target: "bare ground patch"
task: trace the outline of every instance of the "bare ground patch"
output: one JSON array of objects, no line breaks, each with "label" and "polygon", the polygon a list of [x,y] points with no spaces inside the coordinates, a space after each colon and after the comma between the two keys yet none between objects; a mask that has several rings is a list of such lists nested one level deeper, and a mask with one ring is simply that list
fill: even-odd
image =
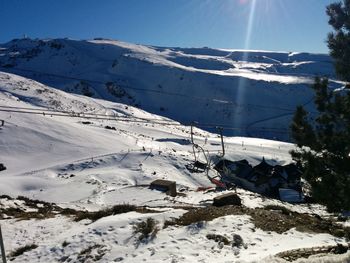
[{"label": "bare ground patch", "polygon": [[78,210],[67,208],[63,208],[53,203],[49,203],[44,201],[37,200],[33,200],[26,197],[20,196],[16,198],[12,198],[8,196],[0,196],[0,200],[5,199],[13,201],[13,205],[9,207],[0,207],[0,219],[7,219],[12,218],[20,220],[41,219],[51,218],[58,215],[62,215],[70,217],[73,217],[74,221],[80,221],[84,219],[88,219],[93,222],[101,218],[109,216],[114,215],[125,213],[133,211],[141,213],[155,213],[159,211],[152,210],[145,207],[139,207],[132,205],[127,204],[123,204],[117,205],[110,207],[97,211],[92,212],[83,210]]},{"label": "bare ground patch", "polygon": [[[295,227],[300,232],[321,233],[328,233],[334,236],[340,237],[344,237],[350,240],[350,228],[337,224],[335,220],[322,218],[316,215],[304,214],[290,211],[284,207],[274,206],[254,209],[241,206],[226,206],[220,207],[208,206],[199,208],[191,207],[186,207],[187,212],[177,219],[169,220],[164,222],[164,228],[173,225],[187,226],[196,223],[204,221],[211,221],[217,218],[229,215],[247,215],[251,216],[252,223],[257,227],[265,231],[273,231],[281,234]],[[140,213],[156,213],[161,212],[145,207],[126,204],[117,205],[98,211],[93,212],[62,208],[55,204],[37,200],[32,200],[25,197],[19,197],[16,199],[6,196],[0,196],[0,198],[6,198],[10,200],[18,200],[22,202],[21,206],[4,208],[0,206],[0,219],[11,218],[15,218],[21,220],[50,218],[59,215],[63,215],[71,217],[76,221],[87,219],[94,221],[107,216],[115,215],[134,211]]]},{"label": "bare ground patch", "polygon": [[227,206],[221,207],[207,206],[209,207],[191,209],[180,217],[164,223],[164,228],[173,225],[187,226],[202,221],[212,221],[213,219],[229,215],[248,215],[252,217],[252,222],[256,227],[266,231],[273,231],[281,234],[295,227],[299,231],[303,232],[318,233],[328,233],[335,236],[350,239],[350,228],[338,225],[335,221],[328,219],[324,219],[320,217],[307,214],[302,214],[285,209],[281,210],[262,208],[253,209],[241,206]]},{"label": "bare ground patch", "polygon": [[348,251],[349,247],[339,244],[336,246],[319,247],[291,250],[279,253],[276,256],[284,259],[285,260],[292,262],[298,259],[303,258],[309,258],[310,256],[324,254],[328,254],[326,255],[333,254],[344,254]]},{"label": "bare ground patch", "polygon": [[15,218],[21,220],[38,219],[42,219],[54,217],[58,214],[62,214],[66,215],[73,214],[76,210],[70,209],[62,208],[53,203],[38,200],[34,200],[23,196],[18,196],[17,198],[13,198],[5,195],[1,195],[0,199],[5,199],[8,201],[13,201],[13,206],[7,207],[0,207],[0,219]]}]

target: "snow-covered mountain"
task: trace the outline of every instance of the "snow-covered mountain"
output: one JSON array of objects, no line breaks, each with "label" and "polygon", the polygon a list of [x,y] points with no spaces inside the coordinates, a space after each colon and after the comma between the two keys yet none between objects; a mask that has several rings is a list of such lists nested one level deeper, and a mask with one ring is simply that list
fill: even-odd
[{"label": "snow-covered mountain", "polygon": [[[195,161],[190,136],[190,127],[179,123],[193,121],[224,125],[237,128],[236,133],[269,137],[279,135],[283,138],[293,106],[311,101],[312,93],[308,88],[313,75],[327,73],[332,78],[331,62],[327,56],[321,55],[263,52],[248,52],[249,62],[244,52],[206,49],[170,49],[133,45],[115,41],[29,40],[13,41],[2,46],[0,53],[0,120],[5,122],[0,128],[0,161],[7,169],[0,171],[0,219],[6,252],[12,262],[234,262],[281,262],[322,251],[335,252],[339,244],[347,245],[350,222],[340,222],[336,216],[328,213],[323,206],[315,204],[290,204],[241,189],[231,190],[225,193],[237,192],[243,206],[218,208],[212,206],[213,199],[224,193],[209,188],[214,186],[204,172],[193,172],[186,167]],[[292,162],[289,152],[295,145],[288,143],[264,139],[240,137],[224,137],[226,158],[234,160],[246,159],[255,166],[264,158],[270,163],[283,165]],[[215,133],[194,127],[194,142],[204,149],[209,159],[214,160],[222,154],[220,137]],[[149,188],[149,184],[156,179],[176,180],[178,195],[173,197]],[[155,219],[157,232],[153,238],[140,239],[140,233],[134,230],[149,218]],[[349,252],[339,255],[316,255],[309,260],[300,259],[296,262],[349,262]],[[118,204],[126,211],[107,210]],[[198,151],[195,157],[204,162],[205,156]],[[210,168],[209,175],[214,178],[216,171]],[[342,84],[331,82],[335,87]]]},{"label": "snow-covered mountain", "polygon": [[[168,117],[183,123],[197,122],[202,128],[213,131],[215,126],[231,127],[224,130],[225,134],[289,140],[288,125],[296,105],[305,105],[311,112],[313,108],[312,102],[313,93],[310,89],[314,76],[326,76],[334,79],[334,71],[331,59],[328,55],[303,53],[227,50],[204,48],[164,48],[131,44],[118,41],[99,39],[87,41],[80,41],[65,39],[42,40],[20,39],[0,45],[0,62],[1,70],[27,77],[64,91],[131,105],[162,116]],[[339,87],[339,83],[332,81],[333,87]],[[207,127],[203,124],[214,124]]]},{"label": "snow-covered mountain", "polygon": [[[346,239],[333,236],[327,229],[313,234],[292,226],[296,216],[315,222],[317,231],[317,222],[325,222],[312,215],[331,217],[322,206],[316,205],[292,205],[268,198],[237,188],[243,207],[233,211],[211,208],[212,199],[223,193],[212,191],[197,191],[213,186],[204,173],[192,173],[185,167],[194,161],[190,139],[190,129],[172,120],[123,104],[67,93],[23,77],[7,73],[0,73],[0,119],[5,121],[4,126],[0,127],[0,161],[8,168],[0,173],[0,212],[6,251],[12,262],[126,262],[287,262],[273,255],[290,250],[344,244]],[[225,137],[226,157],[235,160],[246,159],[253,164],[259,163],[264,156],[268,162],[283,164],[291,161],[288,151],[294,148],[292,144],[269,140],[237,137]],[[63,212],[49,204],[31,200],[35,199],[52,202],[60,206],[81,210],[95,211],[116,205],[130,204],[142,209],[147,208],[146,213],[134,211],[117,215],[108,214],[95,221],[87,220],[75,221],[73,211]],[[214,158],[221,151],[220,140],[217,135],[195,128],[194,140],[209,153],[209,158]],[[159,229],[155,238],[146,242],[139,242],[139,235],[134,230],[136,225],[149,218],[156,220]],[[147,185],[155,179],[166,179],[176,181],[180,194],[176,197],[170,197],[158,191],[150,190]],[[210,215],[214,211],[214,217],[202,223],[202,217],[194,217],[194,224],[164,226],[196,209]],[[326,256],[331,262],[347,262],[350,257],[348,253],[340,256]],[[268,205],[293,212],[292,216],[269,210]],[[237,245],[231,238],[242,239],[243,244]],[[215,241],[217,237],[226,238],[228,243]],[[79,116],[71,111],[86,113]],[[318,257],[307,262],[318,262]],[[25,196],[28,200],[16,196]]]}]

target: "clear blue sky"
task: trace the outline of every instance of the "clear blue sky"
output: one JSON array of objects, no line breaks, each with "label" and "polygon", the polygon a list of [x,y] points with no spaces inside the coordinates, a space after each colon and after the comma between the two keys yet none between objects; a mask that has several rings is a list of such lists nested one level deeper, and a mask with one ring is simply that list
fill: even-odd
[{"label": "clear blue sky", "polygon": [[88,39],[99,37],[117,39],[129,42],[162,46],[201,47],[206,46],[215,48],[258,49],[281,51],[302,51],[328,53],[325,41],[327,34],[331,29],[328,25],[328,18],[325,13],[326,6],[336,0],[256,0],[256,8],[251,24],[251,36],[247,46],[246,39],[252,4],[255,0],[0,0],[0,42],[4,43],[14,38],[20,38],[24,34],[32,38],[58,38],[67,37],[77,39]]}]

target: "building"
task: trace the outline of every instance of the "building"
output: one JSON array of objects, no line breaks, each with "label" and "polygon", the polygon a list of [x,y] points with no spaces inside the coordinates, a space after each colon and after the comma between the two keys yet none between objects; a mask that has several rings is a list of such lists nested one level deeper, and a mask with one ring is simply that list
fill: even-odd
[{"label": "building", "polygon": [[251,191],[271,197],[280,199],[289,202],[302,202],[303,199],[301,179],[302,171],[293,163],[284,166],[278,165],[271,165],[263,158],[260,164],[252,167],[247,160],[233,161],[222,159],[218,161],[214,168],[220,175],[221,180],[229,189],[233,185],[238,186]]}]

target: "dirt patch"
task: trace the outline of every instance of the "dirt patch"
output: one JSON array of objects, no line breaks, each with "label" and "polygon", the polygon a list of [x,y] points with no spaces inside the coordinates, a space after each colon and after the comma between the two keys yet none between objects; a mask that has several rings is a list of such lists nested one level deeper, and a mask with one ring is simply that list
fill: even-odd
[{"label": "dirt patch", "polygon": [[334,221],[327,219],[323,219],[318,216],[314,216],[307,214],[300,214],[295,212],[291,212],[287,213],[286,211],[267,210],[266,208],[259,208],[257,209],[248,209],[247,214],[251,216],[252,220],[256,227],[261,229],[265,231],[273,231],[281,234],[291,229],[291,228],[295,228],[299,231],[303,232],[318,233],[328,233],[335,236],[340,237],[345,237],[350,240],[350,228],[343,227],[338,225]]},{"label": "dirt patch", "polygon": [[[301,214],[277,206],[253,209],[241,206],[227,206],[219,207],[210,206],[201,208],[187,207],[178,207],[189,211],[178,218],[164,222],[164,228],[174,225],[187,226],[196,223],[206,221],[211,221],[217,218],[229,215],[247,215],[251,216],[252,223],[257,227],[265,231],[273,231],[281,234],[295,227],[300,232],[321,233],[327,233],[339,237],[344,237],[350,240],[350,228],[337,224],[335,220],[324,219],[317,215]],[[16,199],[6,196],[1,196],[0,199],[4,198],[15,201],[18,200],[22,202],[15,207],[8,207],[6,208],[0,207],[0,219],[15,218],[20,220],[39,219],[51,218],[57,216],[58,214],[73,217],[76,222],[85,219],[95,221],[104,217],[134,211],[140,213],[157,213],[161,212],[145,207],[140,207],[127,204],[118,205],[95,212],[84,211],[62,208],[54,204],[38,200],[34,200],[24,197],[19,197]]]},{"label": "dirt patch", "polygon": [[165,221],[164,226],[164,228],[174,225],[187,226],[198,222],[205,221],[211,221],[217,218],[229,215],[244,215],[245,213],[245,209],[244,207],[234,206],[227,206],[221,207],[207,206],[209,207],[201,208],[194,208],[190,210],[186,213],[184,214],[180,217],[176,219]]},{"label": "dirt patch", "polygon": [[203,221],[212,221],[213,219],[229,215],[248,215],[252,217],[252,222],[256,227],[266,231],[273,231],[281,234],[295,227],[299,231],[303,232],[318,233],[328,233],[335,236],[350,239],[350,228],[340,226],[334,221],[322,218],[318,216],[314,216],[307,214],[301,214],[287,210],[276,210],[275,206],[273,210],[271,210],[264,208],[259,208],[253,209],[245,207],[233,206],[217,207],[211,206],[203,208],[195,208],[190,210],[179,218],[164,222],[164,228],[174,225],[186,226]]},{"label": "dirt patch", "polygon": [[282,252],[276,255],[276,256],[284,259],[285,260],[292,262],[298,259],[303,258],[308,258],[313,255],[326,254],[344,254],[348,251],[349,247],[339,244],[336,246],[321,247],[309,248],[293,250]]},{"label": "dirt patch", "polygon": [[88,219],[92,221],[95,221],[101,218],[108,216],[125,213],[133,211],[141,213],[157,213],[158,211],[149,209],[145,207],[137,207],[132,205],[126,204],[118,205],[98,211],[94,212],[76,210],[67,208],[63,208],[53,203],[50,203],[38,200],[33,200],[26,197],[20,196],[16,198],[12,198],[8,196],[0,196],[0,199],[5,199],[14,201],[14,207],[0,207],[0,219],[4,219],[13,218],[20,220],[40,219],[51,218],[56,216],[60,214],[66,216],[73,217],[75,221],[79,221],[84,219]]},{"label": "dirt patch", "polygon": [[144,207],[139,207],[132,205],[127,204],[123,204],[121,205],[116,205],[110,208],[108,208],[94,212],[82,211],[76,211],[74,220],[76,221],[80,221],[84,219],[88,219],[94,221],[95,221],[101,218],[109,216],[114,215],[130,212],[134,211],[140,213],[157,213],[158,211],[148,209]]},{"label": "dirt patch", "polygon": [[12,198],[8,196],[0,196],[0,200],[1,199],[13,200],[14,207],[0,207],[0,219],[13,218],[20,219],[18,220],[40,219],[50,218],[55,216],[58,214],[72,214],[77,211],[70,209],[65,209],[58,206],[52,203],[45,202],[43,201],[30,199],[26,197],[20,196],[16,198]]}]

